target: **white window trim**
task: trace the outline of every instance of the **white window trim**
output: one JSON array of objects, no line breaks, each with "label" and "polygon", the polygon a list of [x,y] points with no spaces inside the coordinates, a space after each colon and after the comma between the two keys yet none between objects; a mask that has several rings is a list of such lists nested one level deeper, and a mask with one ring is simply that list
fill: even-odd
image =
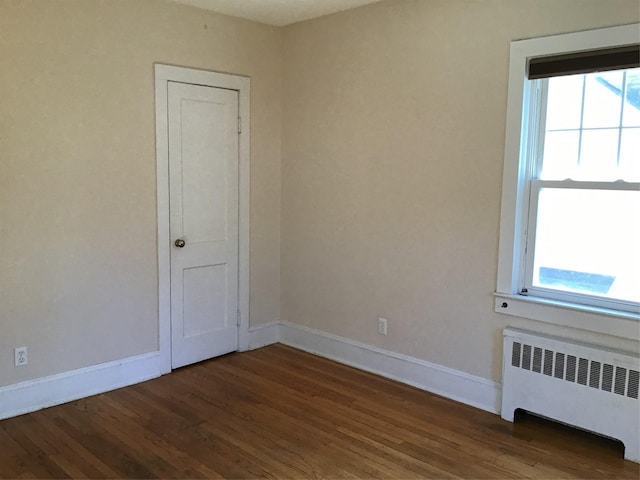
[{"label": "white window trim", "polygon": [[528,132],[522,130],[524,120],[537,113],[529,111],[529,106],[538,104],[530,101],[529,96],[536,93],[526,86],[528,81],[526,75],[528,58],[598,49],[636,43],[640,40],[639,23],[628,25],[539,38],[515,41],[511,43],[502,194],[496,299],[495,312],[519,316],[532,319],[636,340],[640,340],[640,315],[631,313],[518,295],[520,275],[524,260],[522,240],[526,227],[529,190],[527,168],[532,168],[519,160],[527,147]]}]

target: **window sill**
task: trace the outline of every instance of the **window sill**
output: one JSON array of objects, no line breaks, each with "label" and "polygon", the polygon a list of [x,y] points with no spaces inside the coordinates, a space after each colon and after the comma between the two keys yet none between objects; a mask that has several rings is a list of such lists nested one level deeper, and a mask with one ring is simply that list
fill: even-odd
[{"label": "window sill", "polygon": [[640,314],[604,309],[534,297],[500,293],[495,293],[495,312],[521,317],[563,326],[596,332],[638,341],[640,337]]}]

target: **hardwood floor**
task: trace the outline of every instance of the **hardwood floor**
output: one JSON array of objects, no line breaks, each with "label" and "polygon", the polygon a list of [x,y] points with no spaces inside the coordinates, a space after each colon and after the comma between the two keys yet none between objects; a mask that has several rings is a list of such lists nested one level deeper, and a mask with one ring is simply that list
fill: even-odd
[{"label": "hardwood floor", "polygon": [[485,412],[281,345],[273,345],[253,352],[233,354],[178,370],[172,374],[148,382],[0,422],[0,478],[446,478],[640,478],[640,465],[622,460],[622,446],[607,440],[525,415],[513,425]]}]

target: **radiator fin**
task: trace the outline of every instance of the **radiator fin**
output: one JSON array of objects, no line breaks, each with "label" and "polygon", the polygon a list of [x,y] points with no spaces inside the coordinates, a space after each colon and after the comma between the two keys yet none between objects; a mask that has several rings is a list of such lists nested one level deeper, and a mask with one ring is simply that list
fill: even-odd
[{"label": "radiator fin", "polygon": [[571,382],[575,382],[576,378],[576,357],[570,354],[567,358],[567,362],[566,379]]},{"label": "radiator fin", "polygon": [[517,342],[513,342],[512,357],[512,366],[515,367],[519,368],[521,365],[520,361],[521,357],[521,344]]},{"label": "radiator fin", "polygon": [[640,372],[622,367],[565,353],[518,342],[512,342],[511,366],[538,373],[564,381],[573,382],[596,389],[631,398],[638,399],[640,383]]},{"label": "radiator fin", "polygon": [[609,364],[604,364],[603,368],[602,385],[602,390],[609,392],[613,391],[612,390],[613,380],[613,374],[614,370],[613,365]]},{"label": "radiator fin", "polygon": [[541,372],[542,362],[542,349],[538,347],[535,347],[534,350],[533,362],[533,366],[532,370],[535,372],[539,373]]},{"label": "radiator fin", "polygon": [[629,370],[629,379],[627,392],[627,396],[633,398],[638,399],[639,387],[640,376],[640,372],[633,370]]},{"label": "radiator fin", "polygon": [[616,372],[614,388],[614,392],[619,395],[625,395],[626,369],[622,367],[616,367]]},{"label": "radiator fin", "polygon": [[589,378],[589,386],[593,388],[600,389],[600,379],[601,363],[597,361],[592,361],[591,366]]},{"label": "radiator fin", "polygon": [[556,359],[554,376],[559,379],[563,379],[564,377],[565,360],[565,356],[563,353],[557,352],[556,353]]},{"label": "radiator fin", "polygon": [[545,349],[544,356],[544,364],[543,373],[548,376],[551,376],[553,371],[553,351]]},{"label": "radiator fin", "polygon": [[579,358],[578,369],[578,383],[582,385],[587,385],[588,360],[583,358]]},{"label": "radiator fin", "polygon": [[531,368],[531,346],[525,344],[523,347],[522,368],[528,370],[532,369]]}]

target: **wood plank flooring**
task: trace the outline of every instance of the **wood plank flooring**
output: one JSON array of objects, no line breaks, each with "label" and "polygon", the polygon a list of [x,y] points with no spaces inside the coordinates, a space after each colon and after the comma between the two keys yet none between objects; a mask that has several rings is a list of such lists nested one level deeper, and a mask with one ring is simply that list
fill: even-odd
[{"label": "wood plank flooring", "polygon": [[175,371],[169,375],[148,382],[0,422],[0,478],[439,478],[607,478],[640,478],[640,466],[622,459],[622,448],[618,443],[527,416],[512,424],[485,412],[281,345],[274,345],[251,352],[232,354]]}]

